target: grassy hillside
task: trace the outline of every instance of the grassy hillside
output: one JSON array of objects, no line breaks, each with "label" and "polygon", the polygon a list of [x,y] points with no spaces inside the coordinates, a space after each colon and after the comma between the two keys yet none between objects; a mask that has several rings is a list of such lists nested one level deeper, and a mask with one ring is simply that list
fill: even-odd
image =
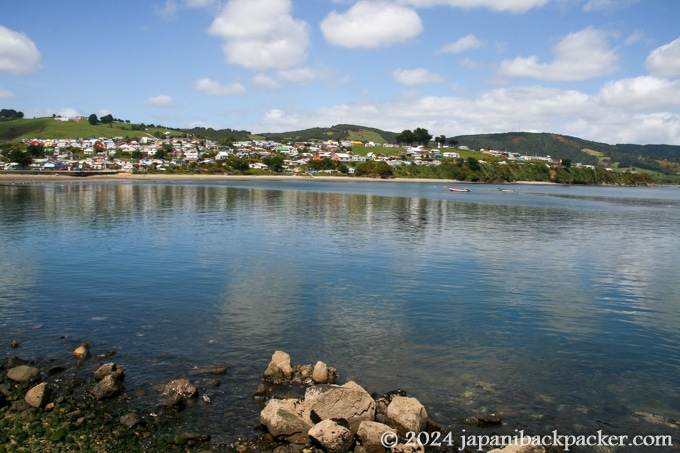
[{"label": "grassy hillside", "polygon": [[0,143],[13,142],[32,138],[45,139],[59,138],[68,139],[72,138],[103,137],[109,138],[120,137],[140,138],[144,136],[163,135],[167,132],[172,136],[179,136],[182,132],[165,128],[151,127],[140,130],[132,130],[139,125],[125,123],[100,124],[94,126],[89,124],[87,120],[82,120],[78,122],[64,122],[55,120],[51,118],[37,118],[35,119],[23,119],[7,121],[0,121]]},{"label": "grassy hillside", "polygon": [[261,137],[266,139],[286,142],[289,141],[316,141],[335,140],[337,141],[347,139],[353,140],[370,141],[377,143],[394,143],[397,134],[373,128],[361,126],[345,124],[341,124],[326,128],[314,128],[296,131],[280,133],[267,133],[257,134]]}]

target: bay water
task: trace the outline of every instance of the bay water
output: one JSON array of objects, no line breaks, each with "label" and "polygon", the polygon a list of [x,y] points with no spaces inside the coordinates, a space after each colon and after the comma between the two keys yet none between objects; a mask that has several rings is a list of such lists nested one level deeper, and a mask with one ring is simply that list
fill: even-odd
[{"label": "bay water", "polygon": [[[504,425],[480,432],[548,434],[556,429],[562,434],[606,432],[633,435],[667,433],[676,437],[680,418],[680,190],[676,187],[635,188],[538,185],[469,185],[470,193],[453,193],[438,182],[274,181],[257,179],[242,181],[122,183],[65,183],[0,186],[0,344],[7,356],[67,361],[76,345],[88,340],[95,355],[115,349],[114,361],[127,369],[125,385],[141,408],[160,400],[154,386],[191,375],[192,370],[224,364],[230,368],[217,387],[197,379],[211,403],[188,408],[180,422],[188,427],[228,438],[247,437],[256,431],[263,402],[252,397],[274,350],[290,352],[294,365],[322,361],[338,369],[339,382],[354,380],[372,393],[401,388],[424,403],[431,418],[455,433],[476,431],[462,422],[472,415],[501,413]],[[8,348],[12,339],[21,342],[18,350]]]}]

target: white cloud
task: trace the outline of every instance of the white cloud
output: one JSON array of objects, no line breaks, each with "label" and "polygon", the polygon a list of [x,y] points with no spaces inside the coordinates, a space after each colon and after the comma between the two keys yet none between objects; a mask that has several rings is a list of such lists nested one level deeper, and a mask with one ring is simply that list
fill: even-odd
[{"label": "white cloud", "polygon": [[646,61],[646,67],[650,74],[660,77],[680,77],[680,38],[678,38],[673,41],[657,48],[651,52]]},{"label": "white cloud", "polygon": [[317,75],[312,69],[304,67],[306,68],[298,68],[283,70],[279,70],[278,74],[281,80],[288,83],[302,84],[306,84],[312,82],[317,78]]},{"label": "white cloud", "polygon": [[407,70],[398,69],[393,72],[393,78],[402,85],[414,85],[428,83],[438,83],[445,80],[445,76],[439,75],[422,68]]},{"label": "white cloud", "polygon": [[578,32],[567,35],[552,50],[555,57],[552,63],[540,63],[537,56],[525,57],[518,57],[513,60],[505,60],[500,64],[499,74],[515,78],[523,77],[547,80],[567,81],[584,80],[604,75],[615,71],[618,67],[619,58],[616,52],[609,47],[606,32],[589,27]]},{"label": "white cloud", "polygon": [[456,54],[464,52],[471,49],[480,48],[486,45],[486,42],[481,40],[472,34],[469,34],[455,41],[445,45],[438,52],[445,53],[452,53]]},{"label": "white cloud", "polygon": [[262,119],[263,123],[255,130],[270,131],[287,131],[349,122],[349,117],[354,124],[363,124],[390,131],[399,131],[416,127],[426,127],[432,134],[451,136],[469,134],[503,132],[518,130],[537,132],[552,132],[580,137],[607,143],[680,143],[680,113],[662,111],[664,106],[673,107],[668,100],[664,105],[660,99],[662,91],[674,99],[679,99],[676,85],[667,81],[659,81],[657,88],[649,88],[636,94],[640,97],[647,95],[658,99],[659,109],[653,113],[628,109],[617,96],[631,97],[629,103],[635,103],[633,97],[616,86],[654,85],[654,81],[636,80],[624,80],[607,84],[599,95],[593,96],[580,91],[539,86],[509,87],[490,90],[476,97],[436,96],[405,96],[386,102],[361,102],[336,105],[313,110],[296,109],[286,110],[270,110]]},{"label": "white cloud", "polygon": [[162,94],[154,97],[147,98],[143,103],[146,105],[150,105],[162,107],[170,107],[174,105],[174,101],[170,96]]},{"label": "white cloud", "polygon": [[183,8],[194,9],[217,9],[220,5],[220,0],[166,0],[162,6],[155,6],[155,10],[158,15],[165,20],[171,20],[175,19],[179,10]]},{"label": "white cloud", "polygon": [[333,11],[321,22],[320,26],[326,40],[333,45],[352,48],[378,48],[409,40],[422,32],[423,26],[420,17],[413,9],[382,1],[372,1],[360,0],[345,13],[340,13]]},{"label": "white cloud", "polygon": [[40,68],[41,55],[33,41],[24,34],[13,31],[3,26],[0,26],[0,73],[27,74],[35,72]]},{"label": "white cloud", "polygon": [[251,80],[251,82],[254,86],[267,89],[275,89],[280,87],[280,83],[273,78],[261,73],[254,76]]},{"label": "white cloud", "polygon": [[669,80],[646,76],[613,81],[606,84],[599,93],[599,98],[608,105],[624,108],[630,112],[646,112],[680,108],[680,80]]},{"label": "white cloud", "polygon": [[228,63],[241,65],[249,69],[261,71],[272,68],[287,68],[294,67],[306,60],[309,43],[309,28],[306,22],[294,19],[291,15],[291,0],[229,0],[207,31],[211,34],[224,39],[222,47]]},{"label": "white cloud", "polygon": [[0,88],[0,99],[12,99],[16,97],[15,93],[12,92],[1,87]]},{"label": "white cloud", "polygon": [[195,82],[195,88],[200,91],[206,94],[219,96],[234,95],[240,95],[246,93],[246,89],[241,83],[234,83],[226,85],[216,81],[213,81],[208,78],[201,78]]},{"label": "white cloud", "polygon": [[583,7],[583,11],[588,12],[602,10],[606,10],[611,11],[622,8],[637,2],[639,0],[588,0]]},{"label": "white cloud", "polygon": [[415,7],[448,6],[462,9],[483,8],[494,11],[515,13],[517,14],[524,13],[534,8],[541,7],[550,2],[552,0],[399,0],[403,3],[411,5]]}]

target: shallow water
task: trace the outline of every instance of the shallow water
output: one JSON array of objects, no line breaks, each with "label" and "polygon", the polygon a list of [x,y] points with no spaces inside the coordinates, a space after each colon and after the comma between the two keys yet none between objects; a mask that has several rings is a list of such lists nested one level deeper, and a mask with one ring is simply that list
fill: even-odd
[{"label": "shallow water", "polygon": [[[274,350],[289,351],[295,364],[323,361],[338,369],[340,381],[354,380],[370,391],[383,392],[402,387],[425,404],[432,418],[455,432],[467,415],[499,411],[504,414],[503,433],[524,427],[539,435],[559,428],[564,434],[607,432],[627,434],[670,433],[677,437],[676,428],[644,422],[641,413],[680,420],[680,265],[677,230],[680,220],[680,191],[676,188],[619,188],[512,185],[513,193],[500,192],[495,185],[472,185],[470,193],[452,193],[440,184],[392,182],[325,182],[319,180],[286,182],[248,181],[197,183],[56,184],[0,187],[0,340],[10,355],[67,360],[74,346],[88,340],[95,354],[116,349],[115,361],[126,367],[126,388],[136,389],[140,405],[158,398],[152,386],[189,374],[193,368],[222,364],[230,367],[218,388],[199,380],[213,403],[188,409],[183,423],[227,436],[252,434],[261,405],[251,397]],[[14,338],[22,343],[19,350],[8,350]]]}]

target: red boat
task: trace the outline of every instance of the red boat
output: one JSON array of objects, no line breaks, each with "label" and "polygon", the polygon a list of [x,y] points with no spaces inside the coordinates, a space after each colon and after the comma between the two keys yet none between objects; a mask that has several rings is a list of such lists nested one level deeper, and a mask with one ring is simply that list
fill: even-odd
[{"label": "red boat", "polygon": [[449,187],[449,190],[453,192],[470,192],[470,190],[466,188],[464,189],[452,187]]}]

